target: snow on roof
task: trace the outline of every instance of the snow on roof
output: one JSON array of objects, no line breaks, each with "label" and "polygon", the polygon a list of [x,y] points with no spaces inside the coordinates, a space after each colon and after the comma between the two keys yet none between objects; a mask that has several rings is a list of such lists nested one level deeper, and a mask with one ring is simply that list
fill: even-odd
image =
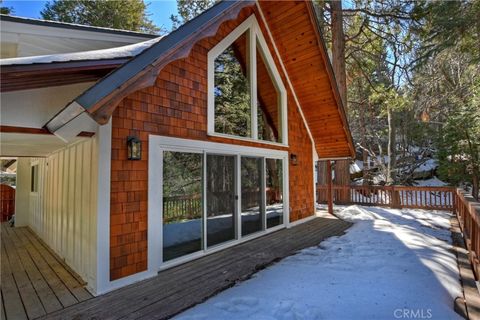
[{"label": "snow on roof", "polygon": [[88,60],[99,60],[123,58],[127,58],[136,56],[162,39],[162,37],[159,37],[146,41],[124,46],[105,49],[86,51],[67,53],[54,54],[48,55],[34,56],[14,58],[4,59],[0,59],[0,66],[15,65],[44,64],[48,63],[57,62],[79,61]]}]

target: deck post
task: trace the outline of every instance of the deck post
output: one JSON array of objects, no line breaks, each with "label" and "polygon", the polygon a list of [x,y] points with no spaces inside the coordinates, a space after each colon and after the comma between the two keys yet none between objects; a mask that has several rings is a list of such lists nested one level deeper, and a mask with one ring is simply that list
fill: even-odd
[{"label": "deck post", "polygon": [[327,180],[328,186],[327,191],[328,211],[331,214],[333,214],[333,201],[332,182],[332,174],[331,161],[329,160],[326,161],[327,167]]}]

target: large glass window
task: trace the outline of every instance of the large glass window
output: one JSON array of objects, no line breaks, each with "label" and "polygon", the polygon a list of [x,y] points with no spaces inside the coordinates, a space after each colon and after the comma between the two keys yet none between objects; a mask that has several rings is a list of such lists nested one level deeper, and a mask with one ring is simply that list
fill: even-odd
[{"label": "large glass window", "polygon": [[276,67],[268,46],[253,15],[251,16],[209,52],[208,66],[209,78],[208,128],[209,134],[218,134],[264,141],[287,144],[286,91]]},{"label": "large glass window", "polygon": [[283,223],[283,174],[282,161],[279,159],[265,159],[266,173],[266,206],[267,224],[267,228],[270,228],[279,225]]},{"label": "large glass window", "polygon": [[202,158],[202,154],[165,151],[163,159],[163,260],[166,261],[188,254],[198,251],[202,249]]},{"label": "large glass window", "polygon": [[258,139],[274,142],[279,142],[281,135],[280,128],[281,116],[281,109],[279,103],[279,93],[271,77],[271,72],[264,61],[263,55],[257,47],[256,53],[257,71],[256,73],[257,77],[257,98],[258,132]]},{"label": "large glass window", "polygon": [[34,165],[32,166],[31,167],[31,192],[38,192],[38,165]]},{"label": "large glass window", "polygon": [[247,137],[251,136],[251,130],[250,87],[247,75],[248,70],[247,59],[247,34],[245,33],[237,39],[215,59],[215,74],[214,78],[215,84],[214,88],[215,104],[215,132],[232,135]]},{"label": "large glass window", "polygon": [[241,222],[242,226],[241,230],[242,236],[263,230],[263,211],[264,213],[262,183],[263,175],[262,164],[263,160],[262,158],[248,157],[241,157]]}]

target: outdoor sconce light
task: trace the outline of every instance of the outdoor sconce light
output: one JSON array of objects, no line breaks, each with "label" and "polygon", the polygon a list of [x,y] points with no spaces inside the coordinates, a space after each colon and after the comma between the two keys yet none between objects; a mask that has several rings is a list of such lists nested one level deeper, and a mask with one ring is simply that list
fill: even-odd
[{"label": "outdoor sconce light", "polygon": [[128,136],[127,139],[128,156],[128,160],[141,160],[141,142],[137,137],[133,136]]},{"label": "outdoor sconce light", "polygon": [[295,154],[290,154],[290,160],[291,164],[295,166],[298,165],[297,155]]}]

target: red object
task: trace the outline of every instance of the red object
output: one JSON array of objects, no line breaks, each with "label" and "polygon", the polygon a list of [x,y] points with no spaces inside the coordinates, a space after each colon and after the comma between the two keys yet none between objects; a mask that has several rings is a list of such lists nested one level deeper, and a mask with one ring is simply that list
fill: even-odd
[{"label": "red object", "polygon": [[3,222],[8,220],[15,212],[15,188],[12,187],[7,185],[1,184],[0,185],[0,221]]}]

